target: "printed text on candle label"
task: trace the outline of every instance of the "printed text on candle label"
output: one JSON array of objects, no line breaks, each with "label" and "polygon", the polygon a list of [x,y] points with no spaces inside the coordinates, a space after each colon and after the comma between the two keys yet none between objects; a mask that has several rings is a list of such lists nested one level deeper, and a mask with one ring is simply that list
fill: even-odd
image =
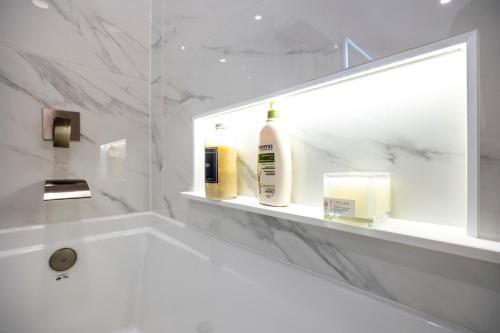
[{"label": "printed text on candle label", "polygon": [[325,213],[330,214],[341,216],[355,217],[355,200],[351,200],[331,198],[324,198],[324,205]]}]

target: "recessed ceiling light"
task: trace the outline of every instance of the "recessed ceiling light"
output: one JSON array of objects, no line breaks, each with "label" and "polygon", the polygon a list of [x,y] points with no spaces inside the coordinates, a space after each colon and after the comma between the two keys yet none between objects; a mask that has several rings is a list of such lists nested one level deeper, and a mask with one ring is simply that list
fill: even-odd
[{"label": "recessed ceiling light", "polygon": [[220,57],[219,62],[224,63],[227,61],[225,58],[221,58]]},{"label": "recessed ceiling light", "polygon": [[34,5],[39,8],[44,9],[48,9],[49,7],[48,3],[44,1],[40,0],[32,0],[33,5]]},{"label": "recessed ceiling light", "polygon": [[440,0],[441,5],[442,4],[446,4],[451,2],[451,0]]},{"label": "recessed ceiling light", "polygon": [[254,16],[254,19],[258,21],[262,20],[262,16],[257,14],[257,15]]},{"label": "recessed ceiling light", "polygon": [[181,49],[184,50],[187,48],[183,45],[182,47],[181,45]]}]

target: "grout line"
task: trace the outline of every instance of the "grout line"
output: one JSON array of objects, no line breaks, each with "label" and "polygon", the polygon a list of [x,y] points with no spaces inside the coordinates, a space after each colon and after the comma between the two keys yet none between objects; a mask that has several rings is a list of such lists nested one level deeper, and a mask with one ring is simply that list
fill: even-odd
[{"label": "grout line", "polygon": [[149,3],[149,41],[148,45],[149,51],[149,78],[148,82],[149,100],[149,136],[148,140],[149,144],[149,162],[148,197],[149,195],[148,201],[148,205],[150,212],[152,209],[152,148],[152,88],[152,49],[151,45],[152,41],[152,26],[153,22],[152,17],[153,13],[152,10],[152,1],[155,0],[151,0],[147,3]]}]

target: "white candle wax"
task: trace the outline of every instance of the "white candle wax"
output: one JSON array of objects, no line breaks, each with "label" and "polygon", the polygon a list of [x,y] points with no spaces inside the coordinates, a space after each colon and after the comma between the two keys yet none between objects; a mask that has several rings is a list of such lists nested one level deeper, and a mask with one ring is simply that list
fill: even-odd
[{"label": "white candle wax", "polygon": [[354,172],[352,173],[333,173],[325,174],[324,181],[325,216],[344,216],[363,219],[372,219],[386,214],[390,212],[390,175],[387,173],[370,173]]}]

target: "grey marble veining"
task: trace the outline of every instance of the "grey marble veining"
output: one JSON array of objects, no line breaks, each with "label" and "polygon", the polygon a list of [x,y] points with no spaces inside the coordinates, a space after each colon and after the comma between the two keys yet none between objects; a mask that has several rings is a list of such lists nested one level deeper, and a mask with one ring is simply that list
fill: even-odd
[{"label": "grey marble veining", "polygon": [[[233,2],[228,10],[211,2],[197,6],[165,0],[154,0],[163,6],[161,53],[162,82],[155,87],[163,102],[152,105],[154,148],[152,201],[154,210],[248,247],[334,278],[347,284],[481,332],[499,332],[500,326],[496,312],[500,305],[500,269],[497,265],[309,226],[186,200],[179,197],[179,192],[192,189],[192,116],[269,93],[338,71],[342,68],[342,42],[344,37],[352,38],[373,57],[378,58],[478,28],[481,39],[480,61],[481,65],[481,233],[490,238],[498,238],[500,164],[498,160],[500,148],[498,133],[498,78],[500,46],[495,41],[500,30],[500,7],[497,1],[453,1],[444,7],[437,1],[406,1],[386,0],[371,4],[361,1],[325,0],[303,1],[272,0],[239,4]],[[359,141],[366,152],[379,155],[384,167],[393,167],[402,163],[452,163],[462,153],[450,145],[435,147],[424,142],[415,143],[403,132],[399,135],[387,136],[380,140]],[[353,169],[363,169],[362,164],[339,158],[343,154],[336,149],[323,149],[317,143],[322,140],[338,140],[338,136],[327,137],[320,131],[305,130],[293,133],[293,139],[306,150],[314,150],[314,154],[329,162]],[[254,182],[253,162],[240,158],[239,167],[245,172],[239,183],[251,194]],[[286,31],[299,31],[301,36],[310,36],[309,40],[293,39]],[[351,65],[367,61],[352,51]],[[253,20],[256,14],[262,15],[262,21]],[[228,61],[223,64],[219,62],[220,57]],[[156,125],[154,118],[162,120]]]},{"label": "grey marble veining", "polygon": [[[148,82],[49,58],[0,46],[0,97],[3,103],[0,107],[0,149],[2,156],[2,167],[0,197],[0,212],[3,228],[16,226],[69,220],[139,211],[148,209],[149,155],[149,129]],[[41,107],[56,107],[81,112],[81,142],[71,142],[71,149],[59,149],[52,147],[52,142],[42,140],[41,135]],[[42,199],[43,181],[49,178],[83,178],[88,181],[93,195],[92,199],[44,203]],[[126,159],[120,167],[124,170],[119,176],[113,174],[114,169],[102,170],[105,166],[102,154],[102,145],[126,139]]]},{"label": "grey marble veining", "polygon": [[481,332],[496,332],[498,325],[494,308],[500,306],[500,287],[497,282],[500,275],[500,266],[468,259],[371,239],[299,224],[293,222],[217,207],[195,202],[187,203],[181,199],[170,199],[165,213],[222,237],[267,254],[331,277],[350,285],[396,302],[401,303]]},{"label": "grey marble veining", "polygon": [[46,1],[50,8],[46,9],[38,8],[29,1],[4,0],[0,4],[0,44],[14,48],[97,68],[103,69],[117,73],[144,79],[149,78],[149,5],[147,0],[136,0],[127,2],[115,1],[75,1],[61,0]]}]

